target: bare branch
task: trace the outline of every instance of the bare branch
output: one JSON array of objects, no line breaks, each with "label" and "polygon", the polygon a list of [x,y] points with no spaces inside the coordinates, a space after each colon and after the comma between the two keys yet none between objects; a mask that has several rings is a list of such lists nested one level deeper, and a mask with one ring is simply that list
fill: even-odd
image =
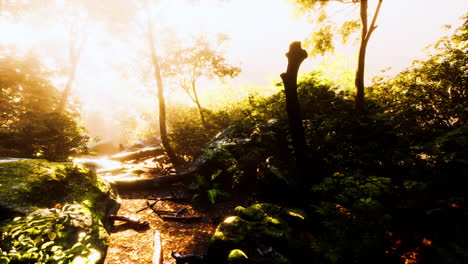
[{"label": "bare branch", "polygon": [[376,20],[380,11],[381,6],[383,2],[383,0],[379,0],[379,2],[377,6],[370,26],[369,31],[366,36],[366,41],[368,41],[369,40],[371,35],[373,32],[377,27],[375,24],[376,22]]}]

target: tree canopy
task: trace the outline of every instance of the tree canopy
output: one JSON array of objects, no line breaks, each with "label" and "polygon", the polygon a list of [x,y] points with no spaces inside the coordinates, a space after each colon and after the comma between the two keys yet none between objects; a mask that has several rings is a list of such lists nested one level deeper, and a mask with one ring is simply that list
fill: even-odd
[{"label": "tree canopy", "polygon": [[[59,102],[59,93],[47,78],[51,73],[46,71],[39,61],[33,57],[22,58],[11,56],[1,57],[0,64],[0,135],[0,152],[6,155],[25,157],[43,157],[53,160],[64,160],[70,155],[84,150],[88,138],[84,134],[84,129],[79,126],[75,120],[77,114],[69,110],[60,113],[56,112]],[[61,147],[57,148],[59,143]]]}]

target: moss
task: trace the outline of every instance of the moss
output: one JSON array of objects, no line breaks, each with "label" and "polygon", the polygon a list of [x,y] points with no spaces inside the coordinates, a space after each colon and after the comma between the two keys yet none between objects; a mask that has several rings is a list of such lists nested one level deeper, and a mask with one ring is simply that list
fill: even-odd
[{"label": "moss", "polygon": [[246,208],[240,207],[242,208],[237,207],[235,210],[235,213],[242,218],[249,221],[260,221],[264,219],[267,215],[266,213],[261,210],[257,208],[251,207]]},{"label": "moss", "polygon": [[65,163],[58,163],[48,162],[44,160],[23,160],[21,161],[0,163],[0,182],[2,191],[0,194],[0,205],[8,205],[15,204],[25,211],[30,211],[40,207],[52,207],[58,203],[74,202],[83,203],[91,208],[102,205],[98,202],[104,197],[109,197],[114,200],[118,200],[116,194],[112,191],[111,187],[91,171],[83,167]]},{"label": "moss", "polygon": [[[110,224],[107,220],[106,215],[118,208],[118,197],[110,185],[104,181],[93,172],[83,167],[65,163],[54,163],[43,160],[24,160],[20,161],[0,163],[0,208],[6,208],[13,211],[25,214],[25,216],[16,221],[6,220],[0,227],[8,232],[15,228],[24,233],[21,239],[27,238],[31,229],[27,227],[37,221],[57,221],[62,218],[60,225],[67,227],[51,234],[50,239],[60,234],[60,239],[54,239],[55,249],[61,251],[70,250],[73,257],[84,258],[93,263],[93,259],[102,259],[105,254],[108,236],[106,229]],[[12,234],[4,236],[0,241],[1,247],[4,250],[15,246],[20,239]],[[26,258],[31,257],[30,262],[40,255],[25,253],[35,251],[34,236],[26,240],[31,242],[30,247],[26,247],[16,253]],[[11,259],[12,263],[16,261],[13,252],[3,251],[1,253]],[[34,253],[52,256],[52,252],[47,253],[48,247]],[[78,236],[82,232],[87,241],[79,241]],[[49,215],[59,214],[50,220]]]},{"label": "moss", "polygon": [[242,250],[238,249],[233,249],[235,250],[231,250],[228,255],[227,260],[229,264],[243,264],[247,263],[248,257]]},{"label": "moss", "polygon": [[[297,233],[290,224],[296,225],[296,221],[304,221],[306,218],[304,213],[298,210],[293,209],[289,209],[266,203],[256,204],[246,208],[240,206],[236,207],[235,212],[236,216],[229,217],[217,227],[216,231],[211,240],[208,255],[219,263],[229,262],[231,254],[236,250],[242,251],[247,256],[253,256],[249,259],[249,263],[265,263],[264,260],[268,263],[290,263],[289,254],[294,254],[290,251],[298,250],[290,247],[302,247],[302,244],[297,241]],[[271,247],[271,252],[264,254],[259,254],[258,248]]]}]

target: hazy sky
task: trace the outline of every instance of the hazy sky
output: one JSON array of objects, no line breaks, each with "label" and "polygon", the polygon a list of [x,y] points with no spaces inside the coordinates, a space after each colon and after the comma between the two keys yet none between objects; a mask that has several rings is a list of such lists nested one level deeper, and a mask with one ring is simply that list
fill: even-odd
[{"label": "hazy sky", "polygon": [[[219,103],[224,98],[239,97],[247,93],[241,87],[261,87],[260,91],[267,91],[273,81],[280,81],[279,75],[286,70],[287,60],[285,54],[291,42],[304,40],[318,25],[308,24],[305,19],[294,18],[292,7],[283,0],[200,0],[197,5],[187,5],[185,0],[166,0],[164,5],[159,7],[157,25],[170,25],[180,34],[189,36],[201,32],[211,34],[224,33],[230,36],[230,40],[224,48],[230,62],[241,66],[242,72],[236,79],[220,88],[221,84],[212,82],[199,84],[202,104],[209,107],[209,100]],[[93,115],[95,111],[100,111],[110,120],[118,120],[118,109],[128,113],[134,113],[135,121],[143,118],[142,111],[150,111],[157,108],[155,91],[154,87],[143,88],[137,72],[131,72],[131,67],[128,63],[137,52],[147,48],[146,40],[140,36],[128,34],[129,41],[114,38],[97,25],[92,25],[88,42],[78,69],[74,93],[80,96],[84,112]],[[468,0],[384,0],[377,23],[378,27],[370,39],[367,55],[367,85],[372,76],[378,75],[381,70],[392,67],[391,73],[396,73],[409,66],[414,59],[423,57],[423,49],[447,33],[442,27],[447,24],[460,25],[462,16],[468,12]],[[61,61],[66,61],[68,45],[68,33],[66,25],[60,22],[38,31],[34,24],[14,24],[0,19],[0,43],[16,45],[21,50],[34,49],[44,55],[59,57]],[[341,57],[339,63],[330,61],[321,65],[332,68],[341,63],[351,74],[355,71],[357,46],[348,45],[335,50]],[[336,16],[351,16],[357,18],[358,10],[357,5],[337,4]],[[301,68],[304,73],[315,69],[319,59],[307,59]],[[189,99],[183,94],[167,90],[165,95],[170,99]],[[373,13],[376,0],[370,0],[369,14]],[[129,70],[127,76],[122,76],[122,69]],[[128,43],[138,43],[139,48]],[[65,80],[57,86],[62,87]],[[336,73],[341,79],[343,74]],[[141,31],[138,27],[135,32]]]},{"label": "hazy sky", "polygon": [[[231,43],[233,57],[242,61],[243,65],[243,72],[238,81],[244,83],[267,84],[269,79],[274,78],[285,69],[286,58],[284,56],[290,42],[305,39],[314,27],[302,20],[292,19],[292,8],[280,0],[236,0],[225,6],[217,17],[212,20],[230,20],[229,25],[225,27],[232,38]],[[410,65],[411,61],[421,57],[423,49],[446,33],[442,27],[447,24],[461,25],[460,18],[468,12],[468,0],[384,0],[377,23],[378,27],[372,36],[368,47],[367,58],[367,69],[369,77],[378,74],[381,70],[391,67],[397,72]],[[357,47],[347,47],[336,51],[352,58],[357,53]],[[345,5],[338,11],[343,14],[358,15]],[[310,60],[304,64],[304,68],[313,69],[313,65]],[[354,67],[354,62],[350,62],[350,66]],[[370,5],[369,12],[374,10]]]},{"label": "hazy sky", "polygon": [[[232,0],[228,1],[212,0],[200,0],[196,6],[185,5],[183,0],[172,0],[167,2],[159,9],[163,16],[162,23],[171,25],[180,33],[189,35],[201,32],[215,33],[220,32],[228,34],[231,39],[224,48],[231,62],[240,65],[243,71],[234,84],[250,84],[258,86],[265,86],[278,79],[279,74],[285,70],[287,61],[284,55],[292,41],[303,41],[317,25],[309,25],[304,18],[295,20],[293,8],[283,0]],[[390,67],[396,72],[410,65],[411,61],[421,57],[423,49],[446,33],[442,27],[447,24],[459,25],[464,14],[468,12],[468,0],[384,0],[377,23],[378,27],[373,34],[369,43],[367,55],[367,79]],[[119,77],[113,69],[122,61],[119,57],[125,57],[132,50],[116,41],[99,39],[99,31],[89,40],[79,72],[86,73],[81,76],[91,76],[90,82],[82,80],[85,87],[78,88],[96,91],[95,87],[89,87],[89,83],[94,82],[108,83],[112,80],[120,84]],[[41,49],[40,44],[49,40],[48,46],[45,50],[66,56],[68,35],[65,28],[59,24],[55,27],[49,29],[51,33],[45,34],[25,25],[12,27],[0,23],[0,30],[4,36],[0,42],[18,43],[19,46]],[[336,51],[348,58],[347,66],[354,71],[357,46],[348,45]],[[357,5],[337,4],[336,15],[357,17]],[[305,72],[314,69],[316,60],[307,59],[302,68]],[[370,0],[369,12],[372,13],[377,0]],[[111,69],[107,59],[113,60]],[[91,77],[92,71],[100,75]],[[105,45],[98,44],[105,41]]]}]

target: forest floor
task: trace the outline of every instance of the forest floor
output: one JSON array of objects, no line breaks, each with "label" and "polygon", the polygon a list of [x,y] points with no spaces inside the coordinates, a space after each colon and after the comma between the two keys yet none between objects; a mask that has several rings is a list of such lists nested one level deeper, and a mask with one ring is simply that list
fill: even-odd
[{"label": "forest floor", "polygon": [[[207,253],[208,245],[210,239],[214,233],[218,224],[226,217],[234,213],[234,208],[242,202],[234,200],[214,205],[207,208],[198,207],[190,203],[191,195],[183,185],[175,185],[154,190],[120,193],[121,203],[117,215],[139,218],[141,222],[148,221],[150,228],[143,230],[135,230],[129,225],[122,221],[115,221],[110,236],[110,242],[104,264],[148,264],[152,263],[155,231],[160,231],[164,264],[176,264],[175,260],[171,255],[172,249],[183,255],[188,254],[194,254],[203,255]],[[177,212],[182,209],[181,217],[191,217],[196,216],[201,218],[195,221],[165,221],[153,210]],[[121,165],[128,168],[144,169],[151,171],[159,164],[152,164],[147,161],[132,164],[126,163]],[[118,173],[110,176],[107,172],[97,172],[106,179],[112,178],[119,179],[126,176]],[[116,172],[121,170],[118,165],[111,168]],[[178,198],[174,200],[164,199],[169,197]],[[153,203],[154,210],[147,206]],[[99,158],[102,164],[105,159]],[[161,197],[161,200],[154,200]]]},{"label": "forest floor", "polygon": [[187,202],[165,200],[157,201],[153,208],[156,210],[177,211],[184,208],[187,210],[180,217],[197,216],[202,216],[199,221],[186,222],[172,221],[163,221],[152,209],[147,208],[142,211],[136,212],[139,210],[147,207],[147,202],[152,203],[156,201],[149,199],[161,198],[169,196],[174,193],[186,192],[180,187],[172,187],[167,189],[150,192],[134,192],[121,195],[122,203],[117,215],[138,217],[141,221],[148,221],[150,224],[150,229],[139,231],[127,227],[128,225],[116,221],[110,236],[110,242],[105,262],[107,264],[117,264],[121,263],[129,264],[133,263],[143,264],[152,263],[154,237],[155,231],[159,230],[161,233],[161,240],[163,252],[163,264],[170,264],[177,263],[171,256],[172,249],[182,254],[196,254],[203,255],[207,253],[209,239],[214,234],[217,224],[225,218],[224,217],[233,213],[234,208],[237,204],[233,202],[221,204],[211,208],[198,208]]}]

